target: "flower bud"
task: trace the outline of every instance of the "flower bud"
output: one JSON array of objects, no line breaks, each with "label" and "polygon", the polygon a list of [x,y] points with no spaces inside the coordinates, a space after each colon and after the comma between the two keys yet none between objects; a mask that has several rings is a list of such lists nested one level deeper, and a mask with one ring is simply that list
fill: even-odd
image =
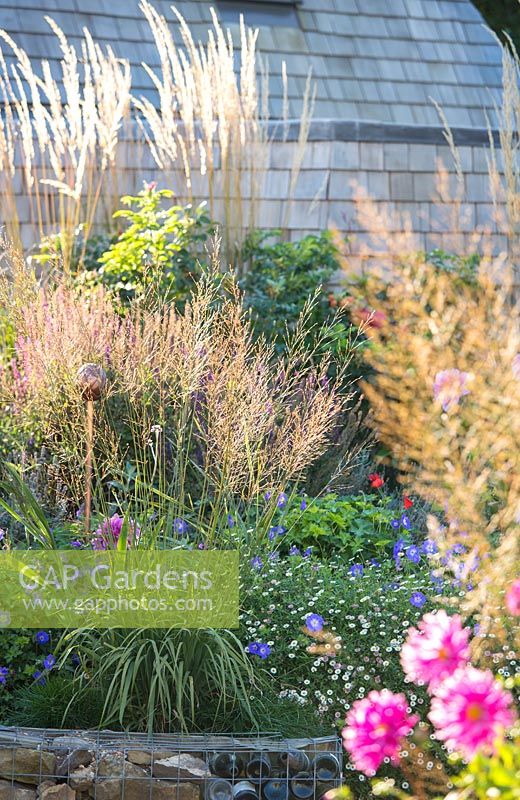
[{"label": "flower bud", "polygon": [[91,400],[95,401],[100,399],[105,389],[107,381],[106,373],[101,366],[91,363],[82,365],[77,374],[77,379],[82,395],[85,400]]}]

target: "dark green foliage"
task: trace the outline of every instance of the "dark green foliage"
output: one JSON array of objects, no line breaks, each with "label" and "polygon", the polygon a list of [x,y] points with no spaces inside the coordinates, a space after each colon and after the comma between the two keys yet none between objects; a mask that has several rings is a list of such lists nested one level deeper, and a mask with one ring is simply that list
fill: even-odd
[{"label": "dark green foliage", "polygon": [[396,502],[391,496],[367,495],[363,494],[351,497],[340,497],[332,493],[308,501],[307,508],[302,512],[298,506],[291,508],[284,517],[284,524],[287,529],[291,544],[295,544],[302,548],[313,547],[313,554],[326,558],[333,554],[348,559],[356,559],[364,561],[391,551],[391,546],[395,539],[395,533],[390,522],[401,514]]},{"label": "dark green foliage", "polygon": [[311,324],[321,325],[331,313],[327,292],[323,290],[333,274],[339,268],[338,253],[330,232],[326,231],[317,236],[309,235],[296,242],[282,242],[280,231],[253,231],[245,242],[243,250],[243,260],[249,262],[249,270],[241,283],[245,294],[245,304],[251,311],[256,334],[262,334],[282,347],[286,329],[293,330],[308,299],[318,291],[318,301],[313,308]]},{"label": "dark green foliage", "polygon": [[[504,32],[510,36],[518,50],[520,46],[520,4],[515,0],[473,0],[473,3],[483,16],[489,27],[496,32],[503,41],[505,41]],[[492,39],[490,35],[490,43],[492,43]]]}]

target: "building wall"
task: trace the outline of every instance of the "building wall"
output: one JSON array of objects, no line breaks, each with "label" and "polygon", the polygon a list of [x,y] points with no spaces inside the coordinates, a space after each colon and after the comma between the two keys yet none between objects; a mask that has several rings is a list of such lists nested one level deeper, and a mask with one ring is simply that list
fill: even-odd
[{"label": "building wall", "polygon": [[[255,222],[262,228],[279,228],[287,221],[287,236],[292,239],[333,227],[349,236],[352,269],[361,270],[370,262],[364,255],[364,249],[371,238],[358,214],[355,196],[361,190],[374,199],[377,210],[389,214],[388,232],[396,234],[405,229],[408,222],[417,248],[428,250],[436,248],[468,254],[476,250],[476,231],[486,230],[486,245],[492,244],[495,253],[505,250],[505,238],[497,231],[488,180],[489,138],[486,130],[453,129],[462,168],[462,201],[458,204],[453,202],[460,190],[452,155],[441,130],[435,127],[406,126],[315,121],[312,125],[293,199],[289,201],[290,169],[295,149],[297,129],[291,130],[289,141],[273,141]],[[128,141],[120,155],[124,168],[119,185],[119,194],[139,191],[143,181],[156,180],[161,188],[171,188],[177,193],[180,202],[185,202],[182,174],[159,172],[145,144]],[[18,204],[24,243],[28,249],[34,243],[34,229],[30,223],[29,199],[20,194]],[[445,165],[449,195],[439,202],[438,165]],[[205,180],[195,174],[193,182],[196,201],[208,200]],[[217,174],[217,206],[215,216],[220,221],[221,183]],[[247,213],[247,198],[244,204]]]}]

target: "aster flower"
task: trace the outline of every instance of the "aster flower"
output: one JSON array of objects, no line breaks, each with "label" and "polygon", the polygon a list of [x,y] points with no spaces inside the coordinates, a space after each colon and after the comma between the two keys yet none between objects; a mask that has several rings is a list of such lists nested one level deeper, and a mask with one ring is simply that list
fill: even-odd
[{"label": "aster flower", "polygon": [[433,391],[434,399],[440,402],[444,413],[459,403],[461,398],[469,393],[468,383],[473,377],[470,373],[464,372],[457,369],[449,369],[440,371],[436,374],[433,385]]},{"label": "aster flower", "polygon": [[323,617],[315,613],[309,613],[305,618],[305,623],[308,630],[314,632],[318,632],[322,631],[324,623]]},{"label": "aster flower", "polygon": [[427,601],[426,596],[421,591],[417,591],[412,593],[410,597],[410,603],[417,608],[421,608]]},{"label": "aster flower", "polygon": [[437,685],[443,680],[468,663],[470,655],[469,644],[470,629],[463,627],[460,615],[449,616],[444,609],[434,612],[425,614],[416,628],[410,628],[401,650],[401,664],[408,679],[416,683],[428,685],[430,688]]},{"label": "aster flower", "polygon": [[41,630],[37,632],[35,636],[35,641],[39,644],[43,644],[41,645],[47,644],[50,640],[50,636],[48,632]]},{"label": "aster flower", "polygon": [[520,616],[520,578],[517,578],[511,585],[506,593],[505,604],[509,613],[514,616]]},{"label": "aster flower", "polygon": [[372,690],[365,699],[356,700],[346,718],[346,727],[342,730],[343,744],[350,755],[356,769],[372,776],[387,757],[396,765],[399,760],[399,753],[404,739],[412,730],[418,719],[417,715],[409,715],[406,697],[402,694],[395,694],[386,689],[379,691]]},{"label": "aster flower", "polygon": [[510,693],[505,690],[490,670],[479,670],[470,665],[458,670],[439,685],[435,690],[431,704],[431,709],[428,716],[436,730],[436,737],[445,743],[450,750],[458,751],[466,760],[470,760],[477,752],[492,753],[497,742],[503,737],[504,733],[515,721],[515,714],[511,707],[513,699]]}]

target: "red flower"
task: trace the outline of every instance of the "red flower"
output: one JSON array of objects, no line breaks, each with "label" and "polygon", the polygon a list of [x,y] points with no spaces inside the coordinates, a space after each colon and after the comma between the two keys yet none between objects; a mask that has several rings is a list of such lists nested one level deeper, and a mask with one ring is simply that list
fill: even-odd
[{"label": "red flower", "polygon": [[404,505],[404,508],[407,509],[411,508],[413,506],[413,502],[408,496],[404,495],[403,501]]},{"label": "red flower", "polygon": [[384,485],[384,481],[378,473],[371,473],[368,477],[372,488],[379,488],[383,486]]}]

